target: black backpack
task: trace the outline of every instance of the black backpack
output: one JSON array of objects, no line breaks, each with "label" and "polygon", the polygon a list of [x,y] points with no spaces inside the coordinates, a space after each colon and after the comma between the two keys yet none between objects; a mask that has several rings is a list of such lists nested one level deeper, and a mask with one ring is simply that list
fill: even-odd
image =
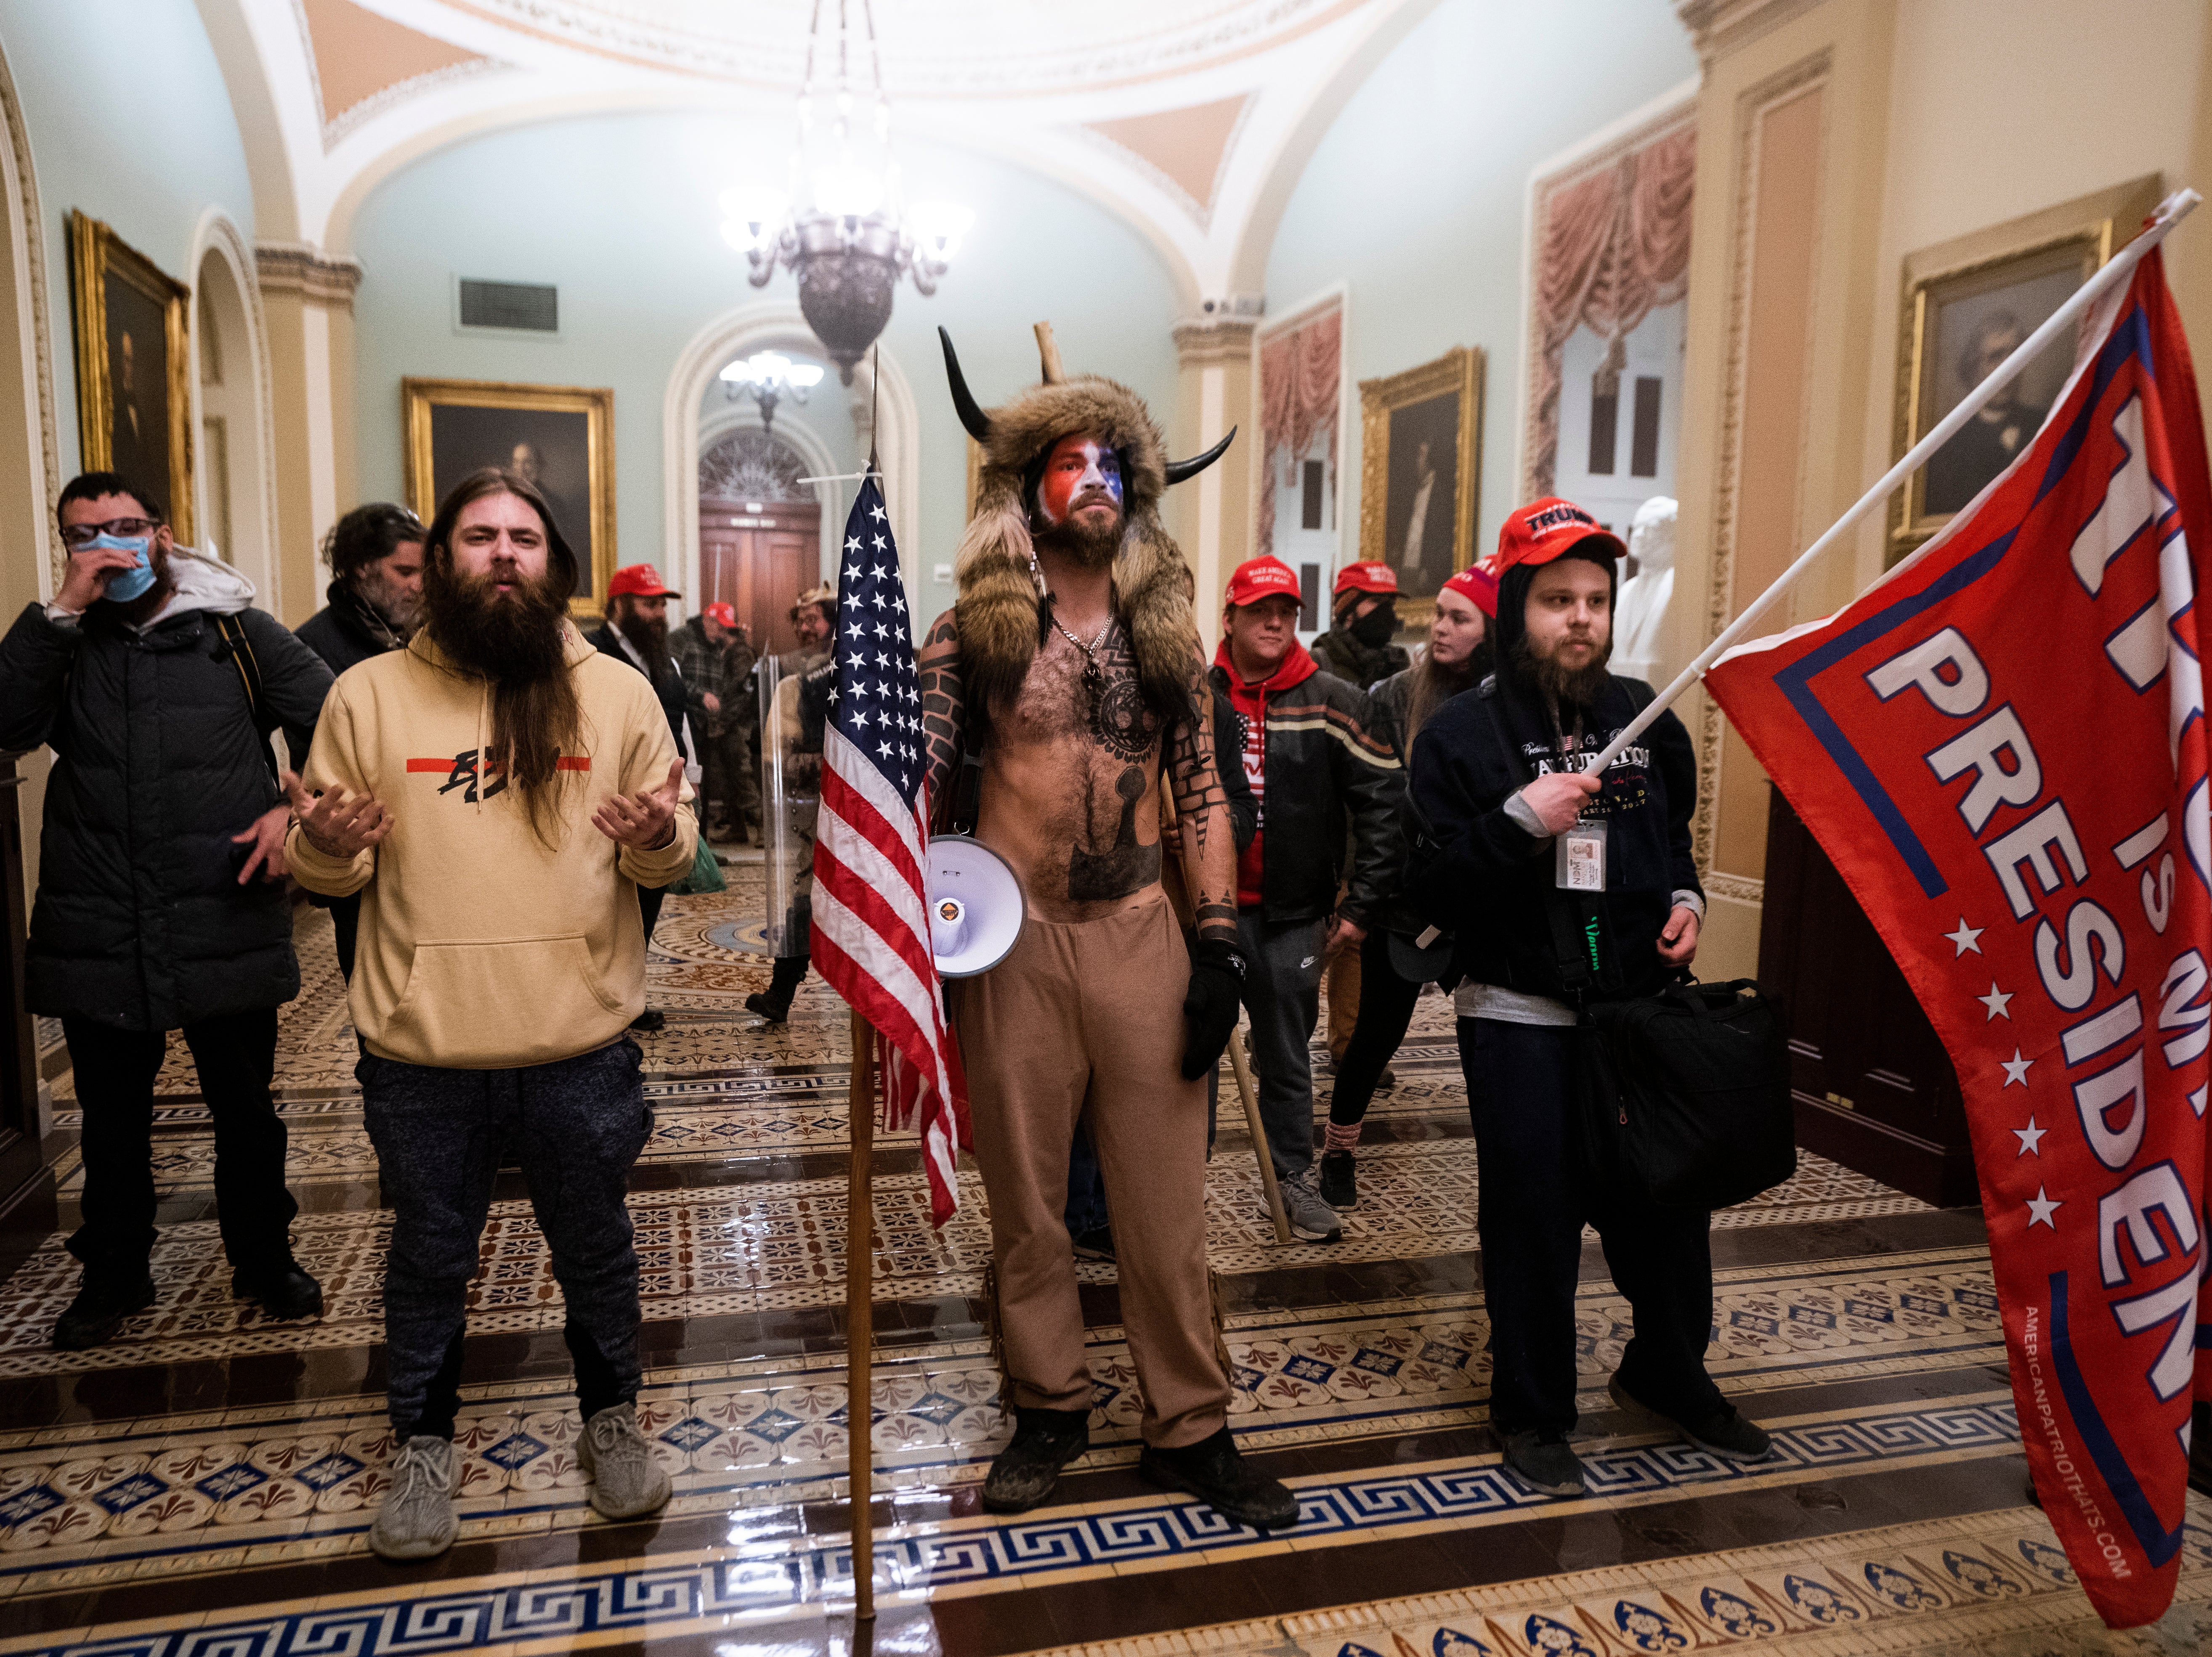
[{"label": "black backpack", "polygon": [[1577,1133],[1597,1200],[1626,1199],[1669,1210],[1708,1211],[1740,1203],[1791,1177],[1796,1164],[1786,1012],[1779,998],[1763,993],[1752,980],[1720,984],[1675,983],[1656,995],[1588,1005],[1577,1034],[1582,1050]]}]

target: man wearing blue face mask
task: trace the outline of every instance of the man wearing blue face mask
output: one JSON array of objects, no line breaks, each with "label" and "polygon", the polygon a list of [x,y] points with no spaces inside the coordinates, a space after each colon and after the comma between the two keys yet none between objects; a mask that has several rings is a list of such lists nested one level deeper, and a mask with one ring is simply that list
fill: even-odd
[{"label": "man wearing blue face mask", "polygon": [[230,567],[174,544],[156,499],[115,473],[89,473],[64,489],[57,514],[69,564],[52,603],[29,605],[0,642],[0,748],[54,750],[45,798],[40,872],[27,958],[27,998],[33,1011],[61,1017],[82,1117],[82,1223],[68,1246],[85,1266],[80,1292],[56,1325],[54,1345],[71,1350],[100,1344],[157,1296],[150,1268],[156,1198],[149,1157],[153,1089],[171,1029],[182,1029],[215,1129],[217,1209],[234,1292],[274,1319],[319,1315],[321,1290],[293,1258],[288,1230],[297,1207],[284,1184],[286,1132],[270,1098],[278,1007],[299,992],[282,849],[289,816],[266,737],[283,726],[295,754],[304,754],[333,676],[318,656],[251,602],[253,586]]}]

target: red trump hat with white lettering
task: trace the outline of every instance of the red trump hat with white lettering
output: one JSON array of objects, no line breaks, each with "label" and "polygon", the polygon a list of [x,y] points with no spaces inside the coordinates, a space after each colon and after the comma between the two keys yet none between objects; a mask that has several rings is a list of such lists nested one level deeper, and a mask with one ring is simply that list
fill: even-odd
[{"label": "red trump hat with white lettering", "polygon": [[726,601],[719,601],[705,605],[701,614],[715,621],[725,628],[734,628],[738,625],[733,606]]},{"label": "red trump hat with white lettering", "polygon": [[1302,597],[1298,578],[1287,564],[1271,555],[1264,555],[1240,563],[1233,572],[1226,588],[1226,604],[1241,608],[1270,597],[1285,596],[1298,601]]},{"label": "red trump hat with white lettering", "polygon": [[646,598],[665,597],[681,597],[680,593],[663,585],[656,568],[649,563],[639,563],[617,569],[611,578],[608,589],[609,597],[628,594]]},{"label": "red trump hat with white lettering", "polygon": [[1395,574],[1387,563],[1375,560],[1361,560],[1347,564],[1340,572],[1333,586],[1333,597],[1350,592],[1395,596],[1400,591]]},{"label": "red trump hat with white lettering", "polygon": [[1592,539],[1602,542],[1606,554],[1616,560],[1626,557],[1626,547],[1586,510],[1559,497],[1546,497],[1525,506],[1510,514],[1501,526],[1497,553],[1484,563],[1494,576],[1502,579],[1506,571],[1519,564],[1546,564]]}]

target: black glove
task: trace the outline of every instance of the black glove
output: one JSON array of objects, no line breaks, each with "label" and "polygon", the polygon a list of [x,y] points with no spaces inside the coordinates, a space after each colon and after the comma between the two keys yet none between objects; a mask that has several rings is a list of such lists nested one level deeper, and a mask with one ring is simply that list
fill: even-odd
[{"label": "black glove", "polygon": [[1212,1071],[1218,1064],[1237,1025],[1247,969],[1245,956],[1237,944],[1218,937],[1199,941],[1183,1006],[1188,1034],[1180,1070],[1184,1081],[1196,1080]]}]

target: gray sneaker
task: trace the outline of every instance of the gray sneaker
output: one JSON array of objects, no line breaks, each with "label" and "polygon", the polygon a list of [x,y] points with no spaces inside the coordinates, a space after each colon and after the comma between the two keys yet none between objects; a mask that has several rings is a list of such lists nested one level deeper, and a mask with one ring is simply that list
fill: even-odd
[{"label": "gray sneaker", "polygon": [[430,1557],[447,1551],[454,1540],[457,1525],[453,1500],[457,1464],[451,1442],[427,1435],[408,1438],[391,1465],[392,1484],[368,1535],[371,1550],[386,1560],[404,1561]]},{"label": "gray sneaker", "polygon": [[579,1463],[593,1479],[590,1504],[605,1517],[617,1520],[635,1518],[660,1508],[669,1500],[672,1487],[669,1475],[659,1465],[637,1425],[634,1405],[626,1403],[600,1411],[589,1418],[579,1443]]},{"label": "gray sneaker", "polygon": [[1295,1175],[1279,1181],[1279,1189],[1292,1235],[1304,1241],[1334,1242],[1341,1237],[1341,1225],[1334,1209],[1322,1197],[1313,1167],[1310,1166]]},{"label": "gray sneaker", "polygon": [[1567,1498],[1588,1494],[1583,1466],[1563,1435],[1528,1431],[1503,1433],[1503,1460],[1507,1469],[1529,1487],[1541,1494]]}]

